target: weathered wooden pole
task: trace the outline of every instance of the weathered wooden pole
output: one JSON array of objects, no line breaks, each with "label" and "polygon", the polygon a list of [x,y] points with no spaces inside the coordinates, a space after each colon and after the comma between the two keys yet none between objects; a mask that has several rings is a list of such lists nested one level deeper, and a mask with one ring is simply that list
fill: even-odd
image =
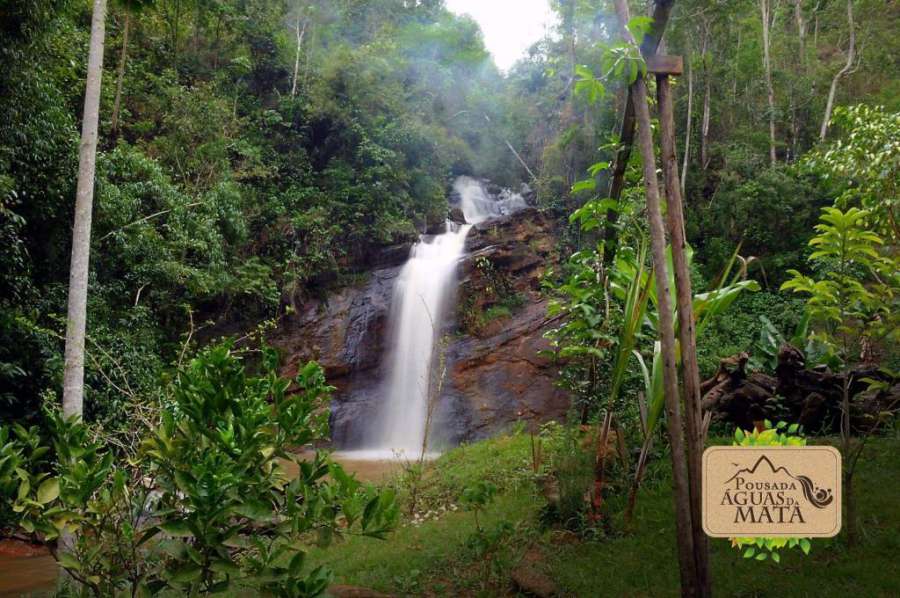
[{"label": "weathered wooden pole", "polygon": [[667,203],[667,225],[671,247],[676,291],[676,301],[681,359],[687,454],[695,564],[697,572],[698,595],[711,596],[711,587],[708,556],[708,539],[701,527],[701,492],[703,440],[700,382],[699,371],[696,355],[696,339],[692,303],[693,299],[685,235],[683,205],[675,144],[675,126],[670,76],[682,74],[681,57],[656,57],[655,62],[648,61],[648,71],[656,74],[659,113],[660,145]]},{"label": "weathered wooden pole", "polygon": [[[657,295],[658,323],[663,364],[663,383],[673,474],[677,543],[682,595],[691,597],[700,595],[694,551],[694,540],[688,471],[685,453],[677,368],[674,322],[666,257],[666,235],[663,221],[646,84],[642,75],[631,84],[629,96],[633,105],[638,136],[638,146],[643,161],[643,175]],[[632,44],[637,44],[626,26],[630,19],[627,0],[614,0],[624,40]]]},{"label": "weathered wooden pole", "polygon": [[[618,128],[619,137],[617,150],[613,160],[611,177],[608,196],[618,202],[624,188],[626,167],[631,154],[636,126],[631,87],[627,91],[622,118]],[[674,0],[655,0],[652,14],[653,22],[640,47],[641,54],[646,59],[656,53],[669,19]],[[607,221],[603,232],[604,246],[604,264],[611,264],[614,256],[617,236],[616,225],[618,213],[613,209],[607,211]]]}]

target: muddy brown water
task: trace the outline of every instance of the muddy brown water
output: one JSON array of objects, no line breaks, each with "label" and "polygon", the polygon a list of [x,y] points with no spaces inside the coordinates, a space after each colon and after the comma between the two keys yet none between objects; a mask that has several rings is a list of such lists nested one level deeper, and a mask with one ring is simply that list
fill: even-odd
[{"label": "muddy brown water", "polygon": [[9,597],[33,594],[40,595],[53,591],[56,577],[56,565],[53,559],[49,555],[45,547],[7,539],[0,539],[0,597]]},{"label": "muddy brown water", "polygon": [[[55,560],[44,551],[30,549],[20,543],[0,539],[0,598],[10,598],[24,596],[49,596],[55,588],[58,570]],[[383,482],[401,469],[399,461],[387,460],[369,460],[355,459],[351,456],[343,457],[339,454],[334,454],[333,459],[342,464],[347,471],[355,474],[358,480],[375,483]],[[298,470],[288,462],[288,471],[293,475]],[[311,458],[313,453],[304,453],[300,456]]]}]

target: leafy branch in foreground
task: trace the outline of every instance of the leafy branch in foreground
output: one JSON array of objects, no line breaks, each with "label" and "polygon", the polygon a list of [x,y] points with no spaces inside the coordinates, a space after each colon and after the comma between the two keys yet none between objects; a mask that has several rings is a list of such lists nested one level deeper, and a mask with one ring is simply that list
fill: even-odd
[{"label": "leafy branch in foreground", "polygon": [[0,487],[17,487],[12,508],[21,515],[19,526],[36,540],[51,542],[67,531],[77,538],[69,551],[55,554],[83,595],[146,595],[171,590],[193,595],[240,589],[278,596],[317,596],[325,591],[331,575],[321,567],[308,571],[303,567],[307,543],[329,544],[335,536],[352,533],[383,539],[398,517],[393,494],[362,485],[320,452],[310,461],[302,460],[290,450],[322,438],[326,431],[324,403],[331,395],[320,366],[309,362],[293,381],[277,376],[277,354],[265,349],[260,376],[248,375],[240,358],[226,344],[205,351],[182,370],[172,388],[173,407],[164,412],[161,425],[146,432],[138,456],[126,463],[116,463],[107,447],[92,439],[86,424],[51,413],[47,414],[55,461],[37,461],[36,431],[17,427],[13,438],[3,429],[4,453],[18,455],[18,462],[34,467],[0,468]]},{"label": "leafy branch in foreground", "polygon": [[795,270],[789,271],[792,276],[781,288],[808,295],[807,305],[813,326],[810,338],[826,348],[828,365],[842,373],[841,429],[841,451],[844,457],[843,487],[848,544],[853,545],[857,537],[855,505],[852,486],[856,465],[867,439],[882,423],[893,417],[894,404],[856,431],[862,432],[862,439],[854,446],[851,413],[856,397],[850,395],[854,363],[871,361],[879,346],[890,347],[900,340],[900,310],[897,305],[900,294],[900,260],[893,251],[882,251],[883,239],[872,230],[873,220],[870,211],[851,208],[844,211],[834,207],[823,208],[820,222],[816,227],[817,234],[809,243],[815,249],[809,257],[820,273],[817,277],[804,275]]}]

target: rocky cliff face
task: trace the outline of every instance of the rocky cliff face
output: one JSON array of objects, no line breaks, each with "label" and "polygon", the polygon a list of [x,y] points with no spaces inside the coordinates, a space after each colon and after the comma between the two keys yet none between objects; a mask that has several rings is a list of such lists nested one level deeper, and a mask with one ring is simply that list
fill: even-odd
[{"label": "rocky cliff face", "polygon": [[[539,281],[545,270],[557,261],[552,223],[532,208],[508,217],[478,225],[468,234],[466,258],[460,265],[460,286],[455,316],[444,325],[443,350],[446,373],[434,415],[433,440],[450,444],[487,437],[518,421],[545,421],[563,416],[570,405],[566,394],[554,386],[556,367],[544,353],[551,348],[543,334],[552,324],[546,317],[546,299],[540,294]],[[337,387],[331,415],[333,440],[341,449],[362,446],[368,425],[383,394],[383,364],[393,287],[406,252],[386,252],[387,258],[360,283],[345,288],[323,300],[305,301],[270,340],[286,354],[285,375],[293,375],[307,360],[314,359],[321,363],[331,384]]]}]

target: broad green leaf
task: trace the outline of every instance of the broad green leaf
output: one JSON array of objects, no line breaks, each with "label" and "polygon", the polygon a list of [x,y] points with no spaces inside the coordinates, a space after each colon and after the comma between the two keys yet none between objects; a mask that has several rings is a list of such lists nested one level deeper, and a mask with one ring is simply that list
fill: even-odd
[{"label": "broad green leaf", "polygon": [[81,564],[70,552],[66,551],[61,551],[58,555],[58,561],[60,565],[66,569],[76,571],[80,571],[82,568]]},{"label": "broad green leaf", "polygon": [[47,504],[59,497],[60,489],[59,478],[48,478],[38,487],[37,494],[37,501],[43,505]]},{"label": "broad green leaf", "polygon": [[171,521],[160,524],[159,527],[163,531],[169,535],[175,537],[192,537],[193,533],[187,523],[181,519],[176,521]]}]

